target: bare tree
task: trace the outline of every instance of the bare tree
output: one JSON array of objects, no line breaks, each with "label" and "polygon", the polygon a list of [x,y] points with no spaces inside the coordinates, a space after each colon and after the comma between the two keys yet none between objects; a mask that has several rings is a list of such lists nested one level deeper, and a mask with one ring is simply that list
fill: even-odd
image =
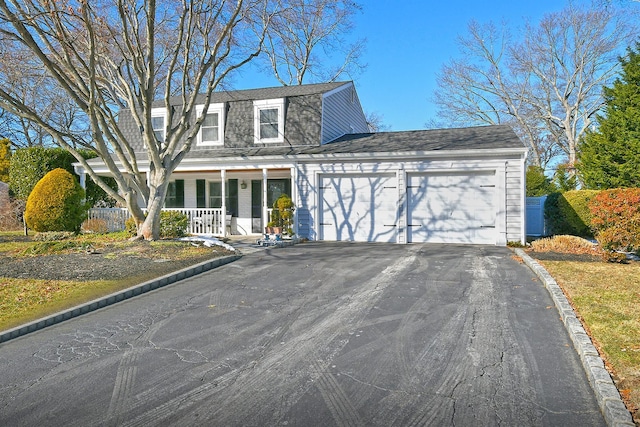
[{"label": "bare tree", "polygon": [[383,115],[382,116],[376,112],[370,112],[366,114],[366,119],[369,130],[374,133],[379,132],[390,131],[390,126],[384,123]]},{"label": "bare tree", "polygon": [[514,41],[504,23],[500,28],[492,24],[481,25],[473,21],[469,26],[469,37],[460,39],[462,59],[453,60],[444,66],[438,77],[438,87],[433,98],[439,107],[439,116],[454,125],[510,123],[534,154],[530,159],[535,165],[544,167],[549,161],[560,154],[566,156],[571,165],[575,162],[577,146],[581,137],[602,105],[601,88],[614,77],[618,66],[617,57],[638,33],[631,22],[612,8],[586,10],[570,5],[561,12],[546,15],[538,25],[526,25],[521,41]]},{"label": "bare tree", "polygon": [[[30,61],[28,69],[46,81],[46,86],[63,92],[83,116],[80,121],[90,131],[90,138],[81,130],[50,121],[38,106],[38,100],[26,96],[18,89],[26,83],[17,76],[6,72],[7,67],[0,68],[0,108],[38,125],[48,133],[55,143],[70,151],[100,186],[112,197],[127,207],[138,225],[138,236],[153,240],[159,236],[159,214],[164,202],[170,175],[191,148],[209,106],[212,94],[227,75],[259,55],[262,48],[270,14],[268,0],[222,0],[214,2],[202,0],[112,0],[78,1],[0,0],[0,41],[4,50],[16,53],[27,52]],[[132,147],[118,127],[118,111],[127,108],[139,127],[149,163],[149,172],[140,169]],[[119,191],[114,191],[99,178],[78,151],[77,147],[91,148],[99,154],[117,182]],[[152,104],[162,99],[166,112],[164,137],[159,139],[152,127]],[[179,96],[183,107],[178,109],[171,108],[171,96]],[[202,112],[198,114],[195,101],[198,94],[204,94]],[[139,204],[138,197],[144,199],[144,207]],[[146,219],[143,210],[146,206],[148,213]]]},{"label": "bare tree", "polygon": [[[70,99],[52,80],[45,70],[39,65],[34,53],[25,48],[15,44],[10,40],[2,38],[0,68],[3,84],[10,88],[13,94],[22,99],[24,104],[31,105],[37,111],[38,115],[50,123],[55,123],[56,127],[70,131],[75,126],[76,130],[87,130],[86,125],[80,129],[79,110]],[[45,146],[54,144],[50,135],[42,128],[26,119],[0,108],[0,133],[11,139],[12,145],[16,148],[40,145]]]},{"label": "bare tree", "polygon": [[361,69],[363,65],[359,62],[364,46],[364,40],[360,39],[353,43],[346,42],[345,37],[353,28],[353,17],[361,9],[357,3],[347,0],[279,0],[279,11],[273,18],[265,47],[265,56],[277,80],[283,85],[300,85],[308,79],[325,82],[334,81],[344,74],[350,74]]}]

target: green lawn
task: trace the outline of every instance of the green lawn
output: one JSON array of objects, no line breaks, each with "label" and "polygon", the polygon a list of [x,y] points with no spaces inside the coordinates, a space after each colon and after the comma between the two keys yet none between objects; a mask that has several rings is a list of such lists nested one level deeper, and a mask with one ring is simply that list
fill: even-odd
[{"label": "green lawn", "polygon": [[640,421],[640,345],[640,263],[621,264],[594,262],[540,261],[550,274],[554,277],[574,306],[584,325],[613,375],[616,384],[632,413],[637,425]]},{"label": "green lawn", "polygon": [[[0,277],[0,331],[12,328],[60,311],[155,278],[169,272],[165,271],[159,272],[151,268],[149,270],[120,280],[68,281],[31,279]],[[21,232],[0,232],[0,261],[55,253],[60,254],[85,250],[89,247],[99,250],[106,247],[117,248],[118,252],[109,253],[106,257],[117,258],[130,255],[152,259],[159,258],[197,263],[206,258],[218,256],[212,249],[200,246],[196,247],[188,243],[168,240],[146,243],[130,241],[125,233],[113,233],[102,235],[83,235],[61,241],[47,242],[38,242],[29,237],[23,236]]]}]

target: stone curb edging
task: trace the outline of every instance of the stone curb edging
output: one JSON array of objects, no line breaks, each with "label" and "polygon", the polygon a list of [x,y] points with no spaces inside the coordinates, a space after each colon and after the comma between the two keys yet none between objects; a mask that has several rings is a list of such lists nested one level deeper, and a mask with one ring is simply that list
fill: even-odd
[{"label": "stone curb edging", "polygon": [[541,280],[550,294],[579,356],[607,425],[614,427],[620,427],[624,426],[635,427],[632,417],[624,404],[616,387],[609,373],[604,367],[604,363],[563,292],[553,277],[547,272],[545,268],[527,254],[522,249],[516,248],[515,253],[522,258],[525,263]]},{"label": "stone curb edging", "polygon": [[0,334],[0,344],[8,341],[62,322],[96,310],[116,303],[194,276],[240,259],[243,255],[230,255],[223,257],[214,259],[200,263],[166,275],[105,296],[71,308],[49,316],[15,328],[11,329]]}]

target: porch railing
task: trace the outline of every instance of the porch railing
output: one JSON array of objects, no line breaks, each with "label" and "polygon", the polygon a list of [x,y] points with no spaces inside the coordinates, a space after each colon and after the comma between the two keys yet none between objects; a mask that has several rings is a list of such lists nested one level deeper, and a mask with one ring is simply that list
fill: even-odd
[{"label": "porch railing", "polygon": [[[162,211],[176,211],[181,212],[187,215],[188,221],[187,234],[214,235],[219,236],[224,235],[225,227],[230,227],[230,216],[222,214],[222,209],[216,208],[167,208]],[[91,208],[88,213],[88,219],[101,219],[107,222],[107,230],[112,231],[124,230],[126,221],[130,216],[128,210],[123,208]]]}]

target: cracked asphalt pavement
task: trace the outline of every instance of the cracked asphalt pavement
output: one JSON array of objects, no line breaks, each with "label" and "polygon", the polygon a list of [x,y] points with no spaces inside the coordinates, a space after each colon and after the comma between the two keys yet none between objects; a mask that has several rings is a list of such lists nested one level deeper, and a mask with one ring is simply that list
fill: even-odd
[{"label": "cracked asphalt pavement", "polygon": [[549,295],[535,275],[506,248],[487,246],[412,244],[305,243],[291,247],[252,253],[233,263],[189,279],[0,345],[0,425],[95,426],[201,425],[214,426],[406,426],[436,425],[601,426],[605,424],[578,358]]}]

